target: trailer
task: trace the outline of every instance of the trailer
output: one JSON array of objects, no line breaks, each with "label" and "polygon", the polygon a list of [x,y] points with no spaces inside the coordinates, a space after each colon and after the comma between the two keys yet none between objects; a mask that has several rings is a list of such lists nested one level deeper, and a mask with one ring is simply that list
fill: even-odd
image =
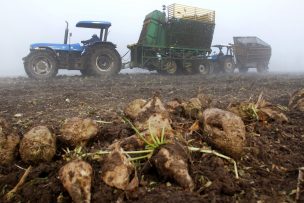
[{"label": "trailer", "polygon": [[271,55],[271,46],[262,40],[257,37],[233,37],[234,43],[233,48],[236,64],[239,70],[239,72],[248,72],[249,67],[250,68],[256,68],[257,72],[267,72],[269,68],[268,67]]},{"label": "trailer", "polygon": [[167,7],[167,16],[165,10],[161,11],[156,10],[148,14],[145,18],[140,36],[138,42],[135,44],[127,46],[131,52],[131,57],[130,68],[137,67],[151,70],[155,70],[160,73],[171,74],[184,73],[195,73],[208,74],[210,71],[210,62],[207,57],[211,52],[211,46],[215,25],[215,11],[177,4],[173,4]]}]

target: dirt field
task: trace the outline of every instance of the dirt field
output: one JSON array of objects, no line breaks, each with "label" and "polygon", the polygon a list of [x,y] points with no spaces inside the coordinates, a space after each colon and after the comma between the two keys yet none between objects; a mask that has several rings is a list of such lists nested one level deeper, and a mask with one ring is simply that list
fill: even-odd
[{"label": "dirt field", "polygon": [[[122,122],[121,117],[124,108],[128,102],[139,98],[148,99],[157,93],[164,103],[175,98],[185,100],[194,97],[199,93],[208,94],[214,102],[215,107],[225,109],[231,102],[248,100],[250,97],[255,102],[262,91],[264,98],[272,103],[287,106],[291,94],[295,91],[304,87],[304,75],[293,75],[285,74],[273,75],[269,74],[264,75],[250,74],[243,75],[193,76],[167,76],[140,74],[138,75],[120,75],[111,79],[103,79],[78,77],[59,77],[50,81],[33,81],[26,78],[9,79],[5,78],[0,79],[0,117],[4,118],[11,124],[13,129],[21,136],[34,126],[46,124],[55,134],[59,134],[59,129],[64,119],[76,116],[84,118],[113,122],[109,124],[99,123],[100,130],[97,137],[89,143],[88,148],[95,148],[108,146],[116,139],[130,136],[135,133],[128,125]],[[125,194],[123,191],[111,188],[101,181],[100,174],[100,164],[94,160],[90,162],[94,170],[94,175],[92,187],[92,202],[115,202],[119,199],[128,202],[229,202],[255,202],[260,199],[266,202],[293,202],[295,198],[295,191],[297,184],[298,168],[304,166],[304,114],[294,110],[284,112],[290,120],[287,124],[274,122],[266,124],[254,123],[255,134],[248,132],[252,126],[247,126],[245,155],[237,162],[240,175],[240,179],[236,179],[233,172],[233,168],[229,162],[213,155],[192,153],[191,158],[190,173],[195,183],[194,192],[186,191],[170,180],[164,180],[156,174],[153,168],[141,173],[145,180],[141,182],[139,190],[133,194]],[[58,178],[58,172],[63,163],[61,156],[66,145],[58,143],[56,155],[53,162],[35,165],[26,182],[16,195],[12,202],[56,202],[59,195],[63,195],[63,202],[71,202],[69,195],[63,187]],[[25,168],[29,167],[18,156],[16,163],[8,167],[0,167],[0,198],[14,187],[24,172],[20,167]],[[172,118],[174,127],[189,127],[194,121],[190,119],[186,120],[177,116]],[[204,142],[198,133],[191,136],[198,142]]]}]

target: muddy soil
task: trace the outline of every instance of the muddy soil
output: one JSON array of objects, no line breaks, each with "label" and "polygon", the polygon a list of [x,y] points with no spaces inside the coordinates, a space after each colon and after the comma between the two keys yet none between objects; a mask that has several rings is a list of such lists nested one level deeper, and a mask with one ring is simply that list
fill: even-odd
[{"label": "muddy soil", "polygon": [[[154,74],[139,74],[135,75],[120,75],[110,79],[90,78],[77,76],[71,77],[61,76],[49,81],[35,81],[25,78],[0,78],[0,116],[6,119],[11,126],[11,130],[16,132],[21,137],[34,126],[45,125],[58,135],[60,126],[65,119],[76,116],[83,118],[90,118],[99,121],[99,134],[86,145],[89,150],[104,148],[111,144],[115,139],[131,136],[134,132],[121,118],[123,109],[127,103],[135,99],[147,99],[156,94],[165,102],[175,99],[186,100],[200,93],[208,94],[213,100],[216,107],[226,109],[229,103],[244,101],[250,98],[255,102],[262,91],[265,99],[273,103],[286,107],[290,96],[294,91],[304,87],[304,75],[279,74],[275,75],[269,74],[221,75],[204,77],[199,75],[193,76],[162,76]],[[295,191],[297,183],[298,168],[304,166],[304,114],[293,110],[289,110],[285,112],[289,119],[289,123],[256,123],[246,126],[246,144],[245,153],[237,163],[239,171],[240,179],[235,178],[232,164],[214,155],[206,154],[192,153],[190,157],[190,173],[195,183],[195,188],[193,192],[187,191],[180,187],[173,181],[163,179],[157,175],[156,169],[149,168],[139,172],[141,180],[139,189],[131,193],[111,188],[101,181],[100,174],[100,164],[96,161],[90,161],[94,171],[92,186],[92,202],[187,202],[255,202],[259,200],[266,202],[293,202],[295,198]],[[58,141],[56,154],[52,162],[33,165],[33,170],[29,175],[26,182],[20,189],[11,202],[57,202],[60,198],[60,202],[71,202],[71,199],[58,178],[59,169],[64,164],[61,157],[66,146]],[[0,167],[0,202],[5,202],[3,196],[16,185],[19,179],[29,165],[22,162],[18,155],[16,163],[8,167]],[[184,118],[176,114],[172,119],[174,129],[189,128],[194,120]],[[190,135],[194,146],[202,146],[204,142],[204,137],[200,131]]]}]

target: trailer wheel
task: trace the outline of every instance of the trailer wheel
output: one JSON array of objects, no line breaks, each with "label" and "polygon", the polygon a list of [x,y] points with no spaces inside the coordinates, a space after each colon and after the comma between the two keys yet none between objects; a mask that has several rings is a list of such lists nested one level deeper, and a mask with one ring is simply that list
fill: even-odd
[{"label": "trailer wheel", "polygon": [[34,51],[29,54],[29,56],[25,59],[24,64],[25,71],[30,78],[37,79],[48,79],[56,76],[58,72],[57,66],[57,62],[53,55],[50,52],[46,51]]},{"label": "trailer wheel", "polygon": [[164,65],[163,69],[165,74],[173,75],[177,73],[178,68],[176,62],[174,61],[168,61],[164,63]]},{"label": "trailer wheel", "polygon": [[93,49],[89,62],[90,64],[90,69],[87,71],[91,74],[99,76],[112,76],[118,73],[121,69],[122,64],[120,56],[118,52],[113,48],[109,46],[99,46]]},{"label": "trailer wheel", "polygon": [[259,73],[263,73],[267,72],[267,68],[268,69],[266,65],[264,64],[258,64],[257,67],[257,72]]},{"label": "trailer wheel", "polygon": [[226,58],[224,62],[224,72],[227,73],[233,73],[235,69],[235,64],[232,58]]}]

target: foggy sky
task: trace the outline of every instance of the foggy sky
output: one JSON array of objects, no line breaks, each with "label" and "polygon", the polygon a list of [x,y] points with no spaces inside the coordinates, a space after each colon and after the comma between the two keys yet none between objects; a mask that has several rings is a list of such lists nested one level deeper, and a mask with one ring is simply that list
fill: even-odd
[{"label": "foggy sky", "polygon": [[76,43],[90,38],[92,34],[97,33],[97,30],[76,28],[75,25],[79,20],[101,20],[113,22],[108,39],[118,45],[118,50],[122,56],[128,51],[127,45],[132,44],[137,42],[145,15],[154,10],[161,10],[163,5],[169,5],[173,3],[177,3],[209,9],[216,11],[216,26],[213,40],[213,44],[225,44],[232,43],[232,36],[257,36],[267,42],[272,46],[272,57],[270,63],[270,71],[284,71],[293,72],[297,71],[304,72],[304,56],[303,52],[304,38],[304,1],[300,0],[198,0],[181,0],[177,1],[159,0],[112,0],[108,1],[98,0],[25,0],[13,0],[7,1],[1,0],[0,5],[0,22],[1,28],[0,37],[1,43],[0,66],[0,77],[25,75],[22,62],[22,57],[26,56],[29,52],[29,44],[38,42],[62,43],[65,26],[64,20],[70,21],[70,30],[73,34],[71,43]]}]

